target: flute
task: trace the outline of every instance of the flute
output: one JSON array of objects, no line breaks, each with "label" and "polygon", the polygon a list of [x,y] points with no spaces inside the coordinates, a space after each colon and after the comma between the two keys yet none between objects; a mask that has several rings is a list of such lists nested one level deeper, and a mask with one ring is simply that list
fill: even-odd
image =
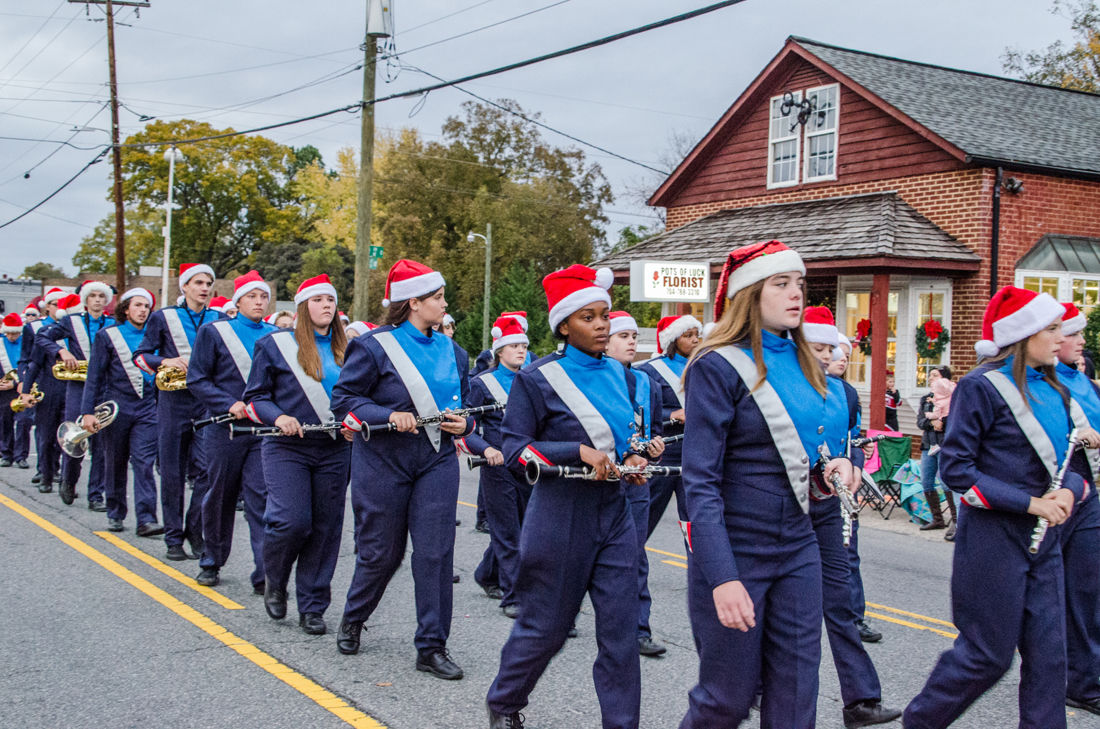
[{"label": "flute", "polygon": [[[235,426],[230,427],[230,437],[237,435],[249,435],[261,437],[278,437],[287,435],[277,426]],[[328,433],[334,436],[345,427],[340,423],[329,423],[325,424],[304,424],[300,426],[303,433]]]},{"label": "flute", "polygon": [[[1070,433],[1066,452],[1058,471],[1044,495],[1051,493],[1061,488],[1072,457],[1076,448],[1079,443],[1077,439],[1078,429],[1074,428]],[[1037,553],[1045,537],[1050,525],[1048,520],[1043,517],[1038,517],[1036,525],[1033,529],[1028,550],[1032,555]]]},{"label": "flute", "polygon": [[[586,466],[549,466],[543,465],[536,461],[529,461],[525,468],[525,476],[528,483],[534,485],[543,477],[588,480],[616,481],[620,478],[612,475],[602,479],[597,479],[593,468]],[[637,466],[626,466],[620,465],[618,468],[620,476],[628,476],[635,475],[647,478],[662,476],[680,475],[683,467],[647,465],[643,467]]]},{"label": "flute", "polygon": [[[850,491],[841,483],[838,475],[835,473],[828,479],[839,502],[842,520],[842,532],[843,546],[849,548],[853,529],[853,521],[858,518],[859,507]],[[834,458],[828,454],[826,445],[822,444],[818,448],[819,455],[825,464]]]},{"label": "flute", "polygon": [[[418,427],[445,422],[447,415],[456,415],[462,418],[505,409],[505,403],[494,402],[483,406],[443,411],[435,415],[424,417],[416,417],[416,423]],[[372,434],[397,430],[397,426],[391,422],[386,423],[365,425],[360,432],[364,440],[369,440]]]},{"label": "flute", "polygon": [[192,423],[192,430],[197,431],[207,426],[229,422],[237,418],[231,413],[227,413],[203,419],[193,420]]}]

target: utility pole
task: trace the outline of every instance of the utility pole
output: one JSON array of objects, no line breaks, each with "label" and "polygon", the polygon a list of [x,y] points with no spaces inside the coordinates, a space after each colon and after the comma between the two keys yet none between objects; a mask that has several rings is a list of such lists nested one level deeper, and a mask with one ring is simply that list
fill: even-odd
[{"label": "utility pole", "polygon": [[69,0],[70,3],[105,5],[107,30],[112,147],[113,177],[113,192],[115,208],[116,284],[116,289],[121,293],[126,287],[124,210],[122,182],[118,95],[114,39],[114,29],[113,6],[130,6],[138,8],[149,8],[149,2],[142,0]]}]

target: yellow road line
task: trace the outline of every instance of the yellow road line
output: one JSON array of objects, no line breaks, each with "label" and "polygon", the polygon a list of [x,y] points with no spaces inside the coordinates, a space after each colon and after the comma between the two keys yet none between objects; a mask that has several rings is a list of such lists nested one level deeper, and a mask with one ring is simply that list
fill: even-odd
[{"label": "yellow road line", "polygon": [[866,606],[879,610],[884,610],[896,614],[916,618],[931,623],[945,626],[949,628],[955,629],[954,623],[911,612],[867,601]]},{"label": "yellow road line", "polygon": [[277,660],[251,643],[237,636],[196,610],[86,543],[4,495],[0,493],[0,503],[23,517],[171,611],[302,694],[356,729],[387,729],[384,725],[348,704],[338,696]]},{"label": "yellow road line", "polygon": [[683,555],[665,551],[651,547],[647,546],[646,550],[653,553],[677,559],[683,561],[687,561],[687,556]]},{"label": "yellow road line", "polygon": [[866,611],[866,616],[874,617],[881,620],[892,623],[915,629],[927,631],[949,638],[953,639],[957,637],[957,633],[950,632],[922,625],[890,616],[885,614]]},{"label": "yellow road line", "polygon": [[678,562],[670,560],[661,560],[662,563],[677,567],[684,568],[682,569],[687,569],[688,565],[686,563]]},{"label": "yellow road line", "polygon": [[226,609],[235,610],[243,610],[244,606],[228,598],[211,588],[199,584],[192,578],[169,566],[109,532],[98,531],[94,534],[172,579],[195,591]]},{"label": "yellow road line", "polygon": [[477,508],[476,504],[466,502],[459,500],[457,503],[461,505],[473,508]]}]

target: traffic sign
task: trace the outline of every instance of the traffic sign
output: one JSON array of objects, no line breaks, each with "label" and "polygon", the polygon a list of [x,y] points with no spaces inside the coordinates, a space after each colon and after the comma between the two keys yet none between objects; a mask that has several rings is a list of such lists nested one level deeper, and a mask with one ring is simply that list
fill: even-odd
[{"label": "traffic sign", "polygon": [[383,257],[384,251],[383,246],[379,245],[371,245],[369,248],[369,256],[372,258],[379,258]]},{"label": "traffic sign", "polygon": [[369,258],[369,270],[377,270],[378,266],[379,260],[378,258]]}]

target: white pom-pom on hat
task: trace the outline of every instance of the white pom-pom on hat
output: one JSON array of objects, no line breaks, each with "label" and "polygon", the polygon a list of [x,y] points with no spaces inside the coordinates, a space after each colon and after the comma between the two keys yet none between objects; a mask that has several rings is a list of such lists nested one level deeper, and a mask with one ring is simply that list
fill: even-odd
[{"label": "white pom-pom on hat", "polygon": [[497,326],[494,326],[491,331],[492,337],[497,338],[501,337],[503,333],[501,328]]},{"label": "white pom-pom on hat", "polygon": [[605,289],[609,289],[613,285],[614,279],[614,273],[609,267],[602,267],[596,270],[595,281],[597,285]]},{"label": "white pom-pom on hat", "polygon": [[992,357],[998,354],[1000,349],[992,340],[980,340],[975,343],[974,348],[977,355],[981,357]]},{"label": "white pom-pom on hat", "polygon": [[384,309],[385,308],[389,308],[390,304],[391,304],[390,299],[386,298],[384,298],[381,303]]}]

